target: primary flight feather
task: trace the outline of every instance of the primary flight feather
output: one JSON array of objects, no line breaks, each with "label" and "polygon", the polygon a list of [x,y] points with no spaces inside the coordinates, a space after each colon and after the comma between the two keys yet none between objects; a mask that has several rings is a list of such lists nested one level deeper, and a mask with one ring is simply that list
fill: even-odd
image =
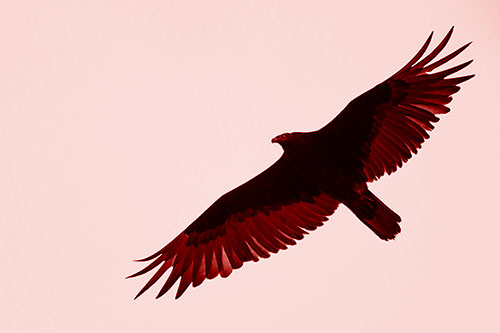
[{"label": "primary flight feather", "polygon": [[422,59],[431,41],[432,33],[418,52],[402,69],[388,79],[351,101],[341,113],[318,131],[286,133],[273,138],[271,142],[280,144],[284,151],[280,159],[262,173],[242,185],[223,195],[173,240],[156,253],[140,261],[153,261],[131,278],[159,268],[137,295],[136,298],[150,288],[167,270],[172,269],[157,297],[162,297],[180,277],[176,298],[180,297],[191,284],[196,287],[206,279],[212,279],[218,276],[225,277],[248,261],[256,261],[293,245],[307,233],[322,225],[340,204],[344,204],[369,228],[383,240],[393,239],[400,231],[401,218],[372,193],[366,184],[393,172],[416,153],[442,114],[449,112],[448,103],[452,100],[451,95],[459,90],[458,84],[470,79],[475,75],[447,78],[470,64],[472,60],[443,71],[433,71],[454,58],[467,47],[469,43],[437,61],[432,62],[446,46],[453,31],[453,27],[438,46]]}]

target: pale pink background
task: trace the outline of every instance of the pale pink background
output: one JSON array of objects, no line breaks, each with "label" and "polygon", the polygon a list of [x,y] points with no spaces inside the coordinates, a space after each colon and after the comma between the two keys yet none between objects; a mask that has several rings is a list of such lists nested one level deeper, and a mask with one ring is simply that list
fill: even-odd
[{"label": "pale pink background", "polygon": [[[3,1],[0,7],[0,332],[499,332],[500,231],[498,182],[499,150],[500,4],[496,1],[394,1],[376,2],[284,1]],[[393,242],[382,242],[342,206],[328,223],[292,248],[257,264],[249,263],[228,278],[209,281],[174,302],[172,292],[154,301],[159,285],[136,301],[131,300],[148,278],[123,279],[143,266],[131,260],[148,255],[172,239],[220,195],[255,175],[275,161],[282,151],[269,140],[283,131],[318,129],[336,115],[351,99],[396,72],[418,49],[432,29],[440,40],[453,24],[457,27],[448,52],[473,39],[474,43],[458,60],[476,59],[464,73],[478,74],[454,97],[453,112],[444,117],[422,151],[401,170],[370,187],[403,218],[401,235]]]}]

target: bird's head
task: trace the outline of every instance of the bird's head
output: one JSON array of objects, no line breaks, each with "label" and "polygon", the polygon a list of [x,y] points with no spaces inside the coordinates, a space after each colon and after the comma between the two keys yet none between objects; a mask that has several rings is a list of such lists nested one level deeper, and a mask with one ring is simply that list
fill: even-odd
[{"label": "bird's head", "polygon": [[284,150],[291,142],[293,137],[293,133],[284,133],[274,137],[271,141],[272,143],[276,143],[280,144],[283,148]]}]

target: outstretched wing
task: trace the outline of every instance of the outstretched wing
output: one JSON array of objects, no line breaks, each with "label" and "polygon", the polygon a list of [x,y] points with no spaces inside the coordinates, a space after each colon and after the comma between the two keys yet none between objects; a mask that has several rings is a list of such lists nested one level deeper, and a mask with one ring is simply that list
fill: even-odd
[{"label": "outstretched wing", "polygon": [[438,115],[447,113],[450,109],[446,106],[452,99],[451,95],[459,91],[458,84],[470,79],[475,75],[447,78],[451,74],[456,73],[470,64],[472,60],[446,70],[434,73],[431,72],[460,54],[470,43],[465,45],[434,63],[430,63],[444,48],[452,35],[453,27],[443,40],[429,55],[421,59],[430,43],[432,32],[423,46],[410,62],[390,78],[351,101],[343,111],[328,124],[317,132],[322,143],[326,145],[334,144],[341,149],[346,162],[351,169],[355,169],[363,180],[370,181],[376,180],[386,173],[389,174],[393,172],[417,152],[424,140],[429,138],[429,132],[435,127],[431,124],[439,120]]},{"label": "outstretched wing", "polygon": [[170,243],[153,255],[139,261],[155,260],[146,267],[130,277],[141,275],[157,267],[160,267],[138,294],[136,298],[148,289],[171,267],[170,275],[158,294],[157,298],[165,294],[180,277],[181,280],[175,297],[179,298],[191,283],[195,288],[206,279],[211,279],[217,276],[227,277],[233,270],[241,267],[245,261],[257,261],[261,258],[266,258],[303,238],[308,230],[313,230],[322,225],[338,206],[338,202],[300,179],[288,165],[287,158],[283,157],[265,171],[246,183],[223,195],[198,218]]}]

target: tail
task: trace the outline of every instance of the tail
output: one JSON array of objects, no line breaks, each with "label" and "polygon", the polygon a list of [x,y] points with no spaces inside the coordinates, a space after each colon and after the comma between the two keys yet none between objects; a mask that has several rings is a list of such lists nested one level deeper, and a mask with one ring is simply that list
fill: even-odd
[{"label": "tail", "polygon": [[401,218],[372,193],[366,188],[359,192],[359,195],[354,202],[345,203],[348,208],[368,227],[379,237],[384,240],[394,239],[401,229],[398,223],[401,221]]}]

